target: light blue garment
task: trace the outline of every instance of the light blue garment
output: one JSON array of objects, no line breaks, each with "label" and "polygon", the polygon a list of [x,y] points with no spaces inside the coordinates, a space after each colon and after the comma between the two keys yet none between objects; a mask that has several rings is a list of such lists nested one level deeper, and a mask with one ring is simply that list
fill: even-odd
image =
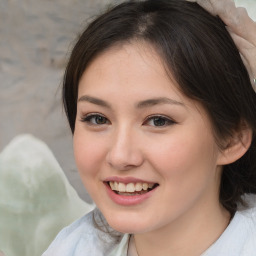
[{"label": "light blue garment", "polygon": [[[96,209],[89,213],[69,226],[63,229],[57,236],[46,252],[41,256],[123,256],[127,255],[129,236],[130,235],[126,234],[125,235],[115,231],[106,225],[104,221],[100,212]],[[103,230],[106,226],[105,231],[95,227],[94,220],[95,217],[98,223],[103,223]]]},{"label": "light blue garment", "polygon": [[[48,249],[42,256],[127,256],[129,240],[129,234],[122,234],[109,229],[115,236],[95,228],[93,220],[93,216],[94,212],[96,217],[101,215],[97,209],[83,217],[66,228],[62,230]],[[227,228],[216,242],[204,253],[200,256],[256,256],[256,208],[255,204],[256,196],[249,196],[249,200],[253,201],[253,205],[249,209],[245,210],[240,209],[235,215]],[[97,220],[101,220],[99,217]]]},{"label": "light blue garment", "polygon": [[247,201],[249,205],[249,209],[242,209],[238,210],[229,225],[217,241],[204,253],[200,256],[256,256],[256,195],[251,195],[246,197],[246,201]]}]

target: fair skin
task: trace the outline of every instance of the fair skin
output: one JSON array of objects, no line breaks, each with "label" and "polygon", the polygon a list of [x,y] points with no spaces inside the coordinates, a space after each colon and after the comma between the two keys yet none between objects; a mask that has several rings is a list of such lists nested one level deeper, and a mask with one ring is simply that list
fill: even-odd
[{"label": "fair skin", "polygon": [[[237,159],[243,153],[232,154],[233,158],[221,151],[216,143],[208,116],[202,106],[183,95],[180,91],[175,81],[168,76],[160,58],[156,53],[153,48],[146,44],[136,42],[111,48],[94,59],[84,73],[79,84],[77,111],[74,136],[74,152],[76,161],[82,180],[90,195],[109,223],[113,228],[121,232],[134,234],[137,251],[140,256],[166,255],[185,256],[197,256],[204,252],[224,231],[230,219],[230,214],[219,204],[219,187],[222,165]],[[127,184],[131,179],[144,181],[157,186],[143,199],[135,202],[132,198],[133,194],[118,194],[110,189],[108,182],[117,180]]]}]

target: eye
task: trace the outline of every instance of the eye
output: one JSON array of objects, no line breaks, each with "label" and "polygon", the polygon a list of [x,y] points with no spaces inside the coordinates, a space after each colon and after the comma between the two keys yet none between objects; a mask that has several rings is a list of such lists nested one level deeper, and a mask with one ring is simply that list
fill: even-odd
[{"label": "eye", "polygon": [[89,114],[84,117],[80,119],[82,120],[80,121],[88,123],[92,125],[101,125],[108,124],[110,123],[108,119],[102,115],[98,114]]},{"label": "eye", "polygon": [[146,125],[158,127],[164,127],[166,126],[175,124],[175,122],[169,118],[159,115],[155,115],[157,116],[151,116],[147,118],[143,124],[144,125]]}]

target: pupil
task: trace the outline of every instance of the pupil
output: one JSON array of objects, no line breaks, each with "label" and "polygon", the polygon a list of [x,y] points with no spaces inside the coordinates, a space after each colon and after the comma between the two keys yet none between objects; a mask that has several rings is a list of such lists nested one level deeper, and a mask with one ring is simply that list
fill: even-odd
[{"label": "pupil", "polygon": [[154,120],[154,125],[157,126],[164,126],[166,124],[166,120],[163,118],[159,117],[155,117]]},{"label": "pupil", "polygon": [[96,119],[96,123],[99,124],[105,124],[106,123],[106,119],[105,118],[101,116],[97,116]]}]

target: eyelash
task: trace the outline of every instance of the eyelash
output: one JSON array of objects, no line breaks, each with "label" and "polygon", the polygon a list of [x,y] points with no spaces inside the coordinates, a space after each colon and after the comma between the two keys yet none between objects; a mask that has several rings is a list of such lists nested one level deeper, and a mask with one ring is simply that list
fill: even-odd
[{"label": "eyelash", "polygon": [[[95,125],[95,126],[99,125],[103,125],[107,123],[110,123],[110,121],[103,115],[96,113],[90,113],[92,114],[88,114],[80,119],[82,120],[80,121],[88,123],[90,125]],[[93,117],[94,118],[102,118],[107,122],[103,123],[99,124],[100,123],[92,122]]]},{"label": "eyelash", "polygon": [[[160,128],[172,125],[177,123],[175,121],[165,116],[161,115],[151,115],[146,118],[142,125],[146,125]],[[92,114],[87,114],[87,115],[81,118],[81,121],[93,126],[99,126],[107,124],[110,124],[110,122],[104,115],[96,113],[90,113]],[[154,125],[147,124],[151,121],[156,122],[156,121],[160,121],[160,125],[156,125],[156,123],[154,123]],[[99,123],[97,123],[96,118],[102,118],[103,120],[103,122]],[[94,118],[94,121],[91,120]]]},{"label": "eyelash", "polygon": [[163,125],[148,125],[150,126],[162,128],[163,127],[169,126],[177,123],[173,120],[165,116],[161,115],[150,115],[152,116],[148,116],[143,123],[143,125],[144,125],[150,121],[157,121],[157,119],[165,122]]}]

